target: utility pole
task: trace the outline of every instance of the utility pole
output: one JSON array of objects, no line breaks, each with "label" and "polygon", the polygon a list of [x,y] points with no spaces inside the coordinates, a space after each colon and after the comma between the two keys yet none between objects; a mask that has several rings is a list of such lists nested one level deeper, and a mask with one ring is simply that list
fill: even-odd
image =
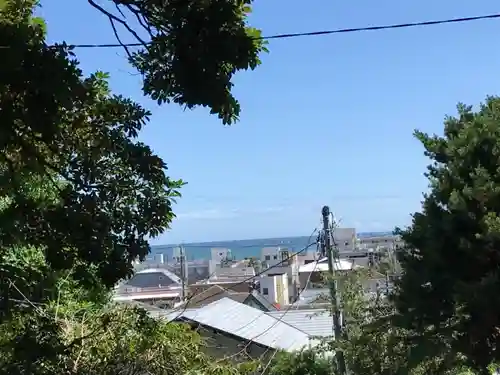
[{"label": "utility pole", "polygon": [[[330,210],[328,206],[324,206],[322,209],[323,233],[322,244],[322,254],[327,256],[328,262],[328,267],[330,279],[330,285],[329,287],[333,311],[332,311],[334,331],[336,340],[340,339],[342,335],[342,328],[340,324],[340,310],[337,298],[337,283],[335,279],[334,261],[334,256],[333,251],[336,250],[333,246],[332,235],[330,227]],[[342,351],[337,349],[335,354],[337,369],[337,374],[342,375],[346,375],[346,369],[344,356]],[[337,254],[335,254],[335,258],[339,258]]]},{"label": "utility pole", "polygon": [[184,247],[181,245],[179,249],[180,274],[181,276],[181,301],[182,303],[185,299],[186,289],[186,281],[187,275],[186,268],[186,259]]}]

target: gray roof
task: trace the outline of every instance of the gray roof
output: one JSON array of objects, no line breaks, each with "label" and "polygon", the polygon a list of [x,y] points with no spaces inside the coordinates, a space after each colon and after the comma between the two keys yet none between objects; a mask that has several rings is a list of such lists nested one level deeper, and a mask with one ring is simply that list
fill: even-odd
[{"label": "gray roof", "polygon": [[290,310],[284,310],[267,312],[267,314],[277,319],[280,319],[284,322],[290,325],[298,328],[311,336],[322,337],[334,336],[332,318],[329,311],[325,309],[294,310],[293,306]]},{"label": "gray roof", "polygon": [[299,305],[306,305],[313,304],[316,302],[328,302],[328,298],[330,294],[329,289],[325,288],[306,288],[300,292],[299,300],[294,304]]},{"label": "gray roof", "polygon": [[255,276],[255,271],[253,267],[246,266],[244,267],[221,267],[218,265],[211,279],[226,279],[226,278],[230,279],[235,278],[246,278],[250,277]]},{"label": "gray roof", "polygon": [[169,320],[177,319],[181,314],[183,319],[194,321],[205,326],[211,327],[215,329],[270,348],[291,351],[299,350],[307,346],[317,344],[310,340],[308,334],[261,311],[252,307],[239,303],[228,298],[224,298],[199,309],[188,311],[181,313],[177,312],[168,314],[165,318]]},{"label": "gray roof", "polygon": [[277,307],[266,299],[265,297],[261,295],[259,291],[255,290],[252,290],[251,294],[256,301],[261,305],[268,311],[276,311],[277,309]]}]

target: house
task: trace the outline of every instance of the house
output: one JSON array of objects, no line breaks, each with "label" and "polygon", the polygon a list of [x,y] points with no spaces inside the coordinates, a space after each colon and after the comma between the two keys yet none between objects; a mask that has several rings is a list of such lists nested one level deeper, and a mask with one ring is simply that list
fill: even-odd
[{"label": "house", "polygon": [[227,265],[216,265],[214,270],[209,279],[212,281],[226,281],[243,282],[249,280],[255,276],[255,272],[254,268],[246,265],[238,263]]},{"label": "house", "polygon": [[[305,287],[308,281],[313,283],[322,282],[323,280],[321,273],[328,273],[328,263],[327,258],[322,258],[316,262],[312,262],[307,264],[301,265],[298,270],[299,274],[300,283],[301,287]],[[344,259],[338,259],[334,261],[333,266],[334,270],[337,271],[347,272],[353,269],[359,267],[352,262]]]},{"label": "house", "polygon": [[267,313],[225,297],[201,308],[182,311],[177,311],[165,314],[163,318],[172,321],[187,322],[212,344],[206,347],[212,355],[219,357],[228,357],[237,361],[241,359],[248,360],[249,356],[256,359],[266,355],[271,355],[276,349],[291,352],[318,345],[319,341],[304,331],[283,321]]},{"label": "house", "polygon": [[275,306],[269,302],[255,290],[243,292],[239,292],[227,289],[220,285],[212,285],[212,286],[188,298],[186,304],[187,308],[197,308],[205,306],[224,298],[228,298],[232,300],[257,309],[263,311],[272,311],[277,310]]},{"label": "house", "polygon": [[[286,248],[278,247],[266,247],[261,249],[261,262],[265,267],[261,274],[261,278],[258,282],[266,284],[270,283],[275,285],[279,289],[278,284],[283,286],[286,291],[283,302],[280,296],[270,297],[270,301],[283,305],[287,305],[296,299],[300,288],[299,269],[299,259],[297,254],[292,252]],[[279,276],[280,280],[263,280],[262,278],[270,277],[271,278],[276,276]],[[287,280],[281,280],[281,275],[286,275]],[[261,293],[265,294],[263,291],[263,287],[261,287]],[[267,285],[264,288],[269,289]]]},{"label": "house", "polygon": [[311,337],[320,337],[325,338],[330,337],[334,337],[333,320],[329,309],[299,309],[291,308],[293,309],[268,312],[267,314],[307,333]]},{"label": "house", "polygon": [[250,287],[250,283],[243,282],[223,281],[218,281],[216,282],[207,282],[192,284],[188,286],[188,294],[195,295],[203,292],[212,287],[217,285],[221,287],[225,290],[228,290],[232,292],[247,292],[251,289]]},{"label": "house", "polygon": [[170,306],[174,305],[180,301],[182,294],[182,282],[180,278],[172,272],[163,268],[149,268],[136,272],[130,279],[119,285],[115,289],[115,295],[113,299],[116,301],[139,301],[150,304]]}]

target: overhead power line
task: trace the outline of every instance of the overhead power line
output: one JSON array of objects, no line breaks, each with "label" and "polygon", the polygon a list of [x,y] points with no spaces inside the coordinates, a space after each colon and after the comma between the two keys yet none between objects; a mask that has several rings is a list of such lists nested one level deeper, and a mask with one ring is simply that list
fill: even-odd
[{"label": "overhead power line", "polygon": [[[280,266],[292,258],[296,255],[306,252],[310,247],[318,243],[314,241],[296,252],[283,259],[279,262],[270,267],[259,272],[255,275],[248,278],[233,285],[232,284],[232,288],[239,285],[245,284],[264,274],[270,270]],[[191,295],[183,305],[173,310],[168,311],[168,315],[169,314],[180,311],[177,316],[170,321],[174,321],[181,317],[189,307],[189,303],[193,300],[193,298],[204,293],[200,292],[201,293]],[[224,288],[222,287],[220,291],[214,294],[210,294],[210,295],[196,302],[200,303],[208,299],[221,294],[231,291],[231,288]]]},{"label": "overhead power line", "polygon": [[[372,26],[352,28],[344,28],[340,29],[305,32],[278,34],[266,36],[258,39],[270,40],[275,39],[284,39],[309,36],[317,36],[335,34],[339,34],[359,32],[374,31],[393,29],[430,26],[443,24],[462,23],[483,20],[500,18],[500,13],[486,15],[446,19],[408,23],[395,24]],[[110,43],[108,44],[72,44],[69,46],[76,48],[109,48],[132,47],[142,47],[143,43],[126,43],[122,44],[116,43]]]}]

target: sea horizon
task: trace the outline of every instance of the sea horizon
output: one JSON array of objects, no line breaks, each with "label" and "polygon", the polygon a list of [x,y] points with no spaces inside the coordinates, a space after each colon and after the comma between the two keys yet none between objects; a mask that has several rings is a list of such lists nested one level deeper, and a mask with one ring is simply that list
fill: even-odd
[{"label": "sea horizon", "polygon": [[[210,248],[225,248],[230,249],[233,257],[237,260],[253,257],[259,257],[261,249],[265,247],[285,247],[292,251],[298,251],[302,250],[315,240],[315,236],[300,236],[282,237],[219,241],[199,242],[176,244],[152,245],[149,260],[152,260],[156,255],[163,254],[165,262],[169,262],[173,260],[174,252],[174,248],[183,247],[188,260],[208,260],[211,256]],[[391,235],[392,231],[381,231],[379,232],[363,232],[357,233],[357,238],[364,238],[374,236],[382,236]],[[308,251],[315,251],[314,246]]]}]

